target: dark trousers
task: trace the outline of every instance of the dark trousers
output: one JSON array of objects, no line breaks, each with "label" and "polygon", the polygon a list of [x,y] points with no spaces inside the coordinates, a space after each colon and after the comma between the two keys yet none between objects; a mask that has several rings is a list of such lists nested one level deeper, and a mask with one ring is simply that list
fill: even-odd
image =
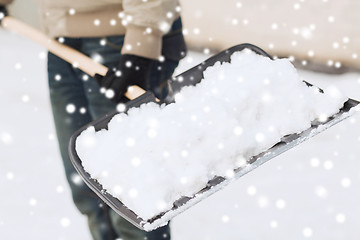
[{"label": "dark trousers", "polygon": [[[70,161],[68,153],[68,143],[71,136],[74,132],[82,126],[115,109],[116,105],[99,92],[99,87],[94,79],[73,66],[52,54],[48,53],[48,74],[51,103],[60,150],[67,179],[70,186],[74,203],[81,213],[87,216],[90,230],[92,235],[95,240],[114,240],[118,238],[125,240],[143,240],[170,239],[170,230],[168,225],[148,233],[138,229],[119,216],[101,201],[81,180]],[[99,59],[101,63],[110,68],[115,67],[120,57],[120,50],[123,44],[124,36],[117,36],[113,37],[107,37],[108,44],[104,45],[101,44],[101,38],[64,38],[64,43],[81,52],[91,57]],[[161,78],[170,78],[178,64],[179,60],[170,59],[166,58]],[[153,74],[149,77],[151,82],[159,82],[159,76]]]}]

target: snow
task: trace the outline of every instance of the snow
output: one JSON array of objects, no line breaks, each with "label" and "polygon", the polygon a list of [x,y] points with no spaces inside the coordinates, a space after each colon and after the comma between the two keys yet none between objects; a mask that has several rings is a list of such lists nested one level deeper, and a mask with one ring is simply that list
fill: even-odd
[{"label": "snow", "polygon": [[299,133],[309,128],[314,118],[326,121],[329,116],[337,113],[347,99],[334,87],[328,87],[322,95],[316,87],[309,88],[299,77],[295,69],[287,59],[272,60],[248,50],[233,53],[230,63],[218,63],[206,69],[203,80],[198,85],[185,87],[175,96],[176,104],[159,106],[154,103],[144,104],[139,108],[130,109],[127,114],[117,114],[108,125],[108,129],[96,132],[93,126],[81,133],[77,140],[76,149],[84,167],[91,177],[98,180],[105,190],[117,198],[144,220],[150,219],[164,211],[170,210],[174,202],[184,196],[190,197],[206,186],[207,182],[217,176],[234,177],[233,169],[241,167],[243,160],[255,156],[281,141],[281,137],[294,133]]},{"label": "snow", "polygon": [[[245,239],[324,239],[328,240],[349,239],[357,239],[360,234],[358,224],[360,193],[359,157],[360,130],[358,126],[360,114],[356,114],[348,119],[278,157],[233,183],[221,191],[189,209],[171,221],[172,231],[172,239],[207,240],[228,239],[232,240]],[[30,42],[0,30],[0,65],[2,80],[0,91],[0,107],[2,111],[0,121],[0,189],[2,193],[0,204],[0,239],[90,239],[85,219],[76,210],[71,201],[70,192],[65,179],[58,151],[48,98],[45,59],[39,57],[45,50]],[[304,71],[300,71],[301,78],[323,88],[330,85],[335,86],[351,98],[360,99],[360,73],[349,73],[341,75],[330,75]],[[178,69],[179,73],[206,59],[206,55],[191,52]],[[285,203],[284,208],[277,208],[278,200]],[[27,102],[21,101],[24,94],[30,98]],[[21,63],[22,69],[14,69],[17,63]],[[34,198],[37,205],[30,205]]]}]

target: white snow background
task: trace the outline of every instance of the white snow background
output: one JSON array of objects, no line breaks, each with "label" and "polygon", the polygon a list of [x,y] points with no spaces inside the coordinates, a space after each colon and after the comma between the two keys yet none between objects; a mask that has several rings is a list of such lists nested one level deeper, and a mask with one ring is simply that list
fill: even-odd
[{"label": "white snow background", "polygon": [[[356,240],[360,235],[360,230],[358,226],[360,194],[359,190],[360,178],[359,146],[360,142],[359,113],[274,159],[178,216],[172,222],[172,239],[176,240],[263,239],[339,239]],[[72,203],[69,189],[66,182],[57,145],[48,96],[46,73],[46,51],[41,47],[16,35],[0,30],[0,74],[1,78],[0,97],[0,239],[55,239],[59,240],[72,239],[90,239],[85,218],[78,213]],[[304,79],[320,87],[335,85],[348,96],[360,100],[360,74],[350,73],[339,75],[330,75],[304,71],[299,72]],[[209,57],[208,55],[190,52],[176,71],[180,73]]]}]

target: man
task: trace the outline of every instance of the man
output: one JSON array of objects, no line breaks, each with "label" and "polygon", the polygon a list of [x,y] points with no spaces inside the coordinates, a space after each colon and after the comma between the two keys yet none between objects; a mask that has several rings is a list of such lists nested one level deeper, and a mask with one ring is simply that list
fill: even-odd
[{"label": "man", "polygon": [[[170,239],[170,228],[166,226],[149,233],[140,230],[133,226],[110,209],[82,182],[78,181],[78,176],[70,161],[67,149],[70,136],[82,126],[116,108],[117,103],[127,101],[124,95],[129,85],[135,84],[152,91],[160,99],[164,99],[168,92],[166,80],[170,78],[180,59],[185,56],[186,49],[182,33],[182,25],[179,16],[180,7],[177,0],[78,0],[74,1],[66,0],[39,0],[40,10],[44,32],[75,49],[99,61],[110,69],[105,77],[98,77],[97,81],[49,52],[48,57],[48,75],[51,105],[59,144],[66,175],[72,192],[73,200],[79,211],[87,216],[90,230],[94,239],[99,240],[111,239],[136,240]],[[7,14],[5,6],[13,0],[0,0],[0,18]],[[113,94],[104,94],[101,90],[108,90]]]}]

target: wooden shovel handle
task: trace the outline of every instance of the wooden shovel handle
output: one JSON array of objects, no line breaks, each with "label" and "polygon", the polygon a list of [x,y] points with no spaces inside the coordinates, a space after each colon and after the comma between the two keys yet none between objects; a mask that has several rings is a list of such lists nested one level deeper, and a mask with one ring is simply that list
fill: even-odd
[{"label": "wooden shovel handle", "polygon": [[[49,51],[54,54],[76,67],[93,77],[96,73],[104,76],[108,70],[108,68],[76,50],[70,47],[60,43],[54,39],[50,38],[40,31],[12,17],[8,16],[2,19],[2,27],[9,30],[17,33],[43,46]],[[128,99],[132,100],[145,93],[145,90],[137,86],[131,86],[128,92],[124,94]]]}]

